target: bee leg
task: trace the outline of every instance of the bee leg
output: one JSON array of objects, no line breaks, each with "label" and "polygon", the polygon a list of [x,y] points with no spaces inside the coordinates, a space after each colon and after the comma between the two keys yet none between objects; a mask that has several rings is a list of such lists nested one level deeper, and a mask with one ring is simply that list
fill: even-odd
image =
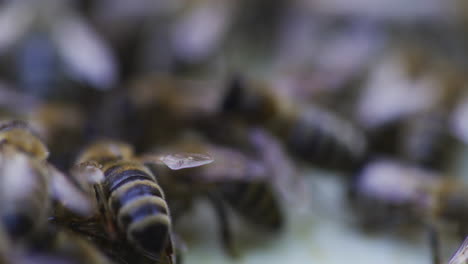
[{"label": "bee leg", "polygon": [[106,232],[111,239],[114,240],[117,238],[117,230],[113,222],[112,218],[110,214],[110,210],[107,205],[105,197],[104,192],[101,185],[95,184],[93,187],[94,189],[98,205],[99,205],[98,209],[102,218],[101,219],[103,225]]},{"label": "bee leg", "polygon": [[208,194],[208,198],[212,204],[216,214],[219,220],[219,225],[221,237],[222,244],[224,249],[230,256],[235,258],[239,256],[238,250],[235,246],[226,210],[226,207],[222,199],[219,194],[213,193],[212,192]]},{"label": "bee leg", "polygon": [[433,224],[429,224],[428,227],[428,232],[430,248],[432,261],[432,264],[439,264],[441,263],[440,250],[440,244],[439,235],[437,229]]}]

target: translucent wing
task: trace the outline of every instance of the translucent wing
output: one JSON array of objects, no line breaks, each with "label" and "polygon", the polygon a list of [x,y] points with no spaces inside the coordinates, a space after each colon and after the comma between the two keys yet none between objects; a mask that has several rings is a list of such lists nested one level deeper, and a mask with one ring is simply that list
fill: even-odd
[{"label": "translucent wing", "polygon": [[201,166],[208,164],[214,161],[214,160],[211,156],[206,154],[192,153],[185,153],[178,153],[163,155],[147,155],[142,158],[144,162],[148,162],[163,163],[172,170],[176,170]]},{"label": "translucent wing", "polygon": [[52,30],[52,36],[59,52],[72,74],[94,86],[96,88],[102,90],[107,90],[111,89],[117,78],[117,72],[115,59],[107,43],[102,39],[98,35],[82,18],[78,16],[68,15],[66,19],[56,23]]},{"label": "translucent wing", "polygon": [[263,129],[257,128],[249,129],[249,141],[254,146],[257,151],[257,155],[267,168],[271,182],[277,191],[281,196],[289,205],[293,205],[302,211],[307,211],[310,206],[307,202],[311,200],[308,190],[303,178],[297,172],[292,160],[290,159],[278,140],[272,135]]},{"label": "translucent wing", "polygon": [[84,215],[90,215],[93,210],[91,199],[81,190],[76,186],[61,172],[57,169],[51,165],[48,165],[49,171],[51,176],[52,190],[54,197],[62,203],[66,207],[77,213]]},{"label": "translucent wing", "polygon": [[103,181],[104,179],[104,175],[100,168],[100,166],[98,163],[91,161],[87,161],[89,162],[84,162],[79,164],[74,167],[73,171],[73,175],[75,179],[82,187],[87,186],[90,184],[97,184]]},{"label": "translucent wing", "polygon": [[466,237],[464,241],[452,257],[449,262],[449,264],[464,264],[468,262],[468,237]]}]

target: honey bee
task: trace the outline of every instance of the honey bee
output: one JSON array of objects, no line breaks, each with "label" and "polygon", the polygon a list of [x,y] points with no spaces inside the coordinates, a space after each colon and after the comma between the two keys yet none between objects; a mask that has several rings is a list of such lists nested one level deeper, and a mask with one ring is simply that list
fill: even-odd
[{"label": "honey bee", "polygon": [[28,123],[29,126],[41,136],[41,138],[50,150],[50,155],[49,160],[55,165],[61,168],[68,168],[72,157],[70,157],[82,142],[85,135],[82,132],[86,124],[85,113],[82,107],[74,103],[54,102],[40,99],[25,93],[17,92],[10,88],[0,86],[0,112],[5,111],[5,117],[18,119]]},{"label": "honey bee", "polygon": [[[368,79],[356,105],[358,110],[355,118],[368,134],[369,147],[374,151],[397,156],[426,168],[440,170],[446,169],[453,153],[453,147],[456,140],[454,129],[450,128],[450,121],[463,89],[466,85],[466,78],[454,62],[447,59],[436,56],[423,47],[412,45],[414,47],[401,49],[395,56],[395,52],[378,65]],[[388,87],[389,83],[393,87]]]},{"label": "honey bee", "polygon": [[2,224],[10,237],[14,239],[21,239],[29,236],[45,226],[52,208],[52,200],[58,201],[62,205],[78,214],[86,214],[91,210],[88,198],[63,174],[47,162],[48,150],[38,136],[30,129],[26,123],[19,121],[8,121],[0,124],[0,186],[1,190],[0,195],[1,208],[0,212]]},{"label": "honey bee", "polygon": [[248,223],[264,231],[271,233],[277,233],[283,228],[285,220],[283,214],[279,197],[288,198],[287,202],[298,203],[298,199],[289,195],[291,185],[295,185],[292,166],[282,150],[278,148],[279,143],[272,144],[272,139],[266,131],[259,129],[249,132],[250,138],[244,138],[252,142],[252,147],[261,153],[250,153],[231,147],[210,143],[200,137],[188,137],[166,148],[183,152],[194,152],[209,153],[216,158],[216,162],[206,166],[179,171],[160,171],[160,183],[167,190],[168,200],[174,211],[175,221],[192,207],[196,198],[205,198],[211,203],[218,219],[220,227],[219,233],[223,248],[230,256],[237,256],[238,252],[231,229],[231,222],[227,208],[231,208]]},{"label": "honey bee", "polygon": [[[134,156],[133,149],[130,145],[124,143],[111,141],[101,141],[90,145],[79,155],[75,175],[82,184],[91,183],[89,190],[91,194],[95,196],[96,207],[100,212],[104,226],[112,241],[112,236],[122,237],[127,241],[139,252],[150,259],[173,263],[175,259],[172,237],[171,213],[165,199],[165,195],[155,176],[139,159]],[[176,154],[160,156],[146,156],[146,162],[162,162],[172,169],[179,169],[207,164],[213,160],[209,156],[198,154]]]},{"label": "honey bee", "polygon": [[288,96],[270,88],[252,84],[252,88],[243,79],[233,79],[221,105],[222,112],[227,116],[245,120],[250,123],[262,125],[284,140],[287,147],[291,152],[300,158],[311,163],[316,166],[332,169],[345,169],[354,167],[365,158],[367,145],[366,138],[363,132],[351,123],[341,118],[332,112],[315,105],[310,105],[289,100]]},{"label": "honey bee", "polygon": [[39,133],[44,141],[50,149],[50,159],[53,163],[61,166],[67,169],[72,159],[72,153],[77,150],[83,141],[84,135],[82,131],[85,126],[85,114],[79,106],[69,103],[42,102],[35,107],[27,114],[25,118],[33,129]]},{"label": "honey bee", "polygon": [[357,177],[355,184],[356,194],[355,202],[358,210],[362,209],[362,216],[379,221],[374,223],[379,225],[392,223],[396,227],[401,227],[405,224],[422,224],[429,228],[431,236],[431,246],[434,263],[440,263],[438,238],[439,224],[444,223],[458,227],[459,233],[462,237],[466,237],[466,230],[468,198],[466,194],[466,186],[455,180],[438,175],[439,173],[416,166],[389,160],[382,159],[368,163]]}]

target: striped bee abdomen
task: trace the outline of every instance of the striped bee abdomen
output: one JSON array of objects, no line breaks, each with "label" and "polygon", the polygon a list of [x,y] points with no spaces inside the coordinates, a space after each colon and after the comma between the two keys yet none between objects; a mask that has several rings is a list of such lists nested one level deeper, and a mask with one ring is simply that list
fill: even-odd
[{"label": "striped bee abdomen", "polygon": [[131,163],[119,163],[113,166],[112,166],[105,170],[104,174],[106,179],[104,183],[107,189],[110,193],[119,188],[119,187],[136,180],[146,180],[155,181],[155,178],[148,172],[143,169],[138,167]]},{"label": "striped bee abdomen", "polygon": [[329,169],[345,169],[352,168],[361,162],[365,158],[367,142],[363,132],[349,122],[338,117],[330,113],[319,110],[315,111],[307,111],[295,121],[290,124],[290,129],[286,132],[287,144],[291,151],[298,156],[312,163],[317,166]]},{"label": "striped bee abdomen", "polygon": [[117,224],[122,233],[124,233],[129,241],[133,243],[135,247],[151,258],[158,258],[164,250],[169,242],[171,223],[169,211],[163,192],[151,173],[143,168],[139,168],[125,164],[120,164],[109,167],[105,172],[106,178],[104,184],[106,186],[108,194],[108,203],[117,221]]},{"label": "striped bee abdomen", "polygon": [[278,231],[283,225],[284,220],[281,212],[280,207],[275,195],[270,185],[263,182],[244,182],[242,183],[227,183],[222,186],[222,192],[223,196],[230,205],[242,216],[248,221],[272,231]]}]

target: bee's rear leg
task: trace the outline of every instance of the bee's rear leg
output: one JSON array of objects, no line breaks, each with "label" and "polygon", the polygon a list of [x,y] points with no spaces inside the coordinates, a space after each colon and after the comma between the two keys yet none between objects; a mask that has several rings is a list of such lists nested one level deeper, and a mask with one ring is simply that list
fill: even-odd
[{"label": "bee's rear leg", "polygon": [[224,249],[230,256],[235,258],[239,257],[239,253],[235,245],[231,230],[231,226],[228,217],[225,204],[223,200],[219,194],[213,192],[208,194],[208,198],[212,204],[218,219],[219,223],[219,229],[221,237],[222,244]]}]

